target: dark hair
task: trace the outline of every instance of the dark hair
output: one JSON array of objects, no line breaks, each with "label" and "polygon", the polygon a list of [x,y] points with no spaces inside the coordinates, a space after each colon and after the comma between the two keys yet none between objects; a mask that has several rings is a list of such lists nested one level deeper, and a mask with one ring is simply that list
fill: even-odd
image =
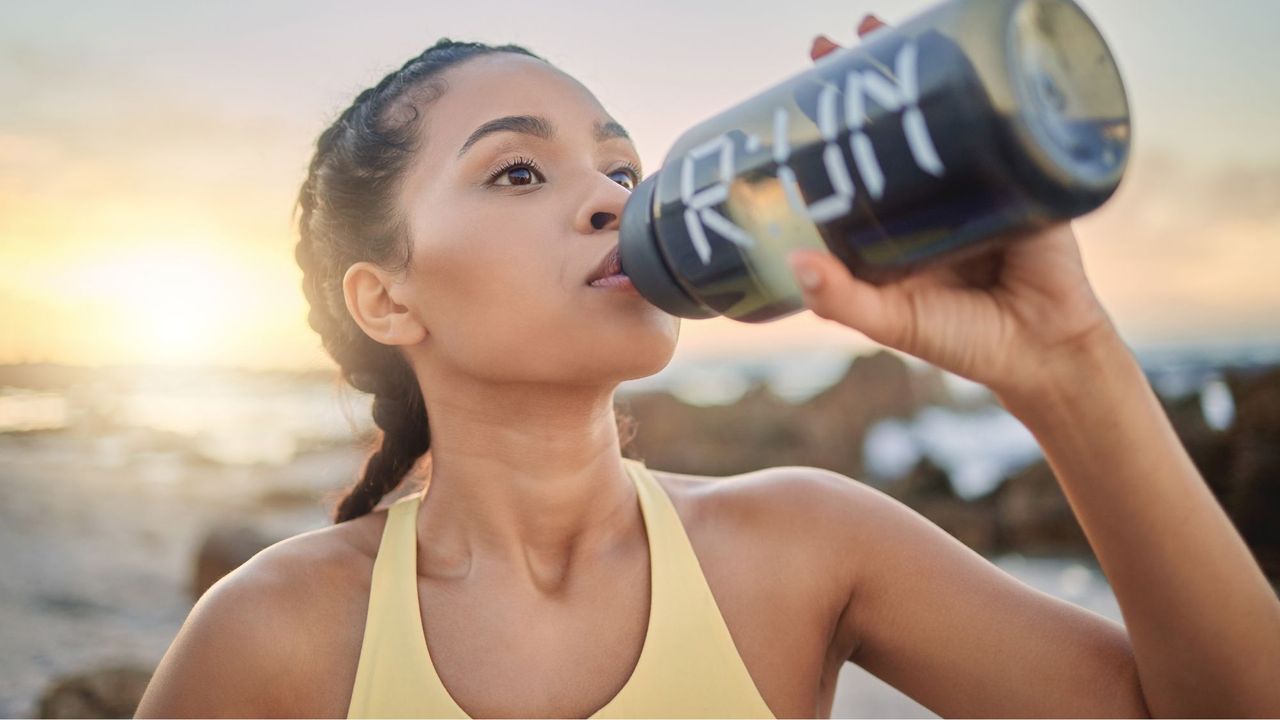
[{"label": "dark hair", "polygon": [[[302,287],[310,307],[308,323],[321,337],[324,349],[337,363],[342,376],[353,388],[373,395],[372,417],[380,431],[371,444],[358,480],[347,489],[332,513],[335,524],[367,514],[394,488],[430,449],[430,431],[422,393],[411,367],[397,348],[377,342],[364,333],[347,310],[341,282],[347,268],[358,261],[369,261],[394,272],[404,271],[411,264],[411,243],[395,204],[395,190],[417,146],[419,110],[446,90],[439,73],[472,58],[497,53],[514,53],[545,61],[525,48],[511,44],[496,46],[442,39],[364,92],[320,136],[294,209],[301,211],[295,257],[303,273]],[[634,431],[627,417],[627,431]]]}]

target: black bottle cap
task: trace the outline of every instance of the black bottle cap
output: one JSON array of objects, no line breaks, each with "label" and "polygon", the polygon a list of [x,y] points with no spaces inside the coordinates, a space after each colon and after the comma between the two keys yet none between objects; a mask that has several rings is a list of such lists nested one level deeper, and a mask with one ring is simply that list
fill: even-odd
[{"label": "black bottle cap", "polygon": [[623,273],[627,275],[641,295],[655,306],[670,314],[681,317],[697,319],[714,317],[718,314],[692,299],[677,282],[669,270],[653,229],[652,210],[658,173],[655,172],[639,183],[624,206],[620,222],[619,239],[620,261]]}]

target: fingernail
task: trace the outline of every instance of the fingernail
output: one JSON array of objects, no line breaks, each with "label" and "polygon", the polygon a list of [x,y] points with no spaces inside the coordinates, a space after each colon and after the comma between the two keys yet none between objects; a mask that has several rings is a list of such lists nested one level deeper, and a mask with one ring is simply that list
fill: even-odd
[{"label": "fingernail", "polygon": [[795,259],[789,260],[792,271],[801,287],[809,291],[813,291],[819,288],[821,284],[821,275],[813,268],[802,261]]}]

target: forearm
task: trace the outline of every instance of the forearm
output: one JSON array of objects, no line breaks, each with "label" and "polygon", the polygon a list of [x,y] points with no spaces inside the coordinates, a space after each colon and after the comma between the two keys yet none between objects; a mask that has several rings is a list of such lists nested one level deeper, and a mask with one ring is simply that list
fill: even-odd
[{"label": "forearm", "polygon": [[1000,395],[1001,402],[1035,434],[1116,595],[1132,645],[1144,695],[1153,716],[1280,716],[1280,602],[1181,444],[1135,358],[1113,331],[1058,359],[1035,391]]}]

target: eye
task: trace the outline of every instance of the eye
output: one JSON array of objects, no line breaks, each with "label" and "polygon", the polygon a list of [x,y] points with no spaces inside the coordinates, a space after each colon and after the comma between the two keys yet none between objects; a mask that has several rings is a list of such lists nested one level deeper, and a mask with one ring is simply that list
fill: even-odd
[{"label": "eye", "polygon": [[625,176],[623,180],[618,180],[619,184],[624,186],[629,190],[634,190],[640,179],[640,170],[636,165],[630,162],[626,162],[623,166],[611,172],[608,176],[612,178],[618,175]]},{"label": "eye", "polygon": [[504,186],[521,186],[534,184],[536,180],[546,182],[536,162],[531,159],[518,157],[505,162],[490,174],[489,183],[493,185]]}]

